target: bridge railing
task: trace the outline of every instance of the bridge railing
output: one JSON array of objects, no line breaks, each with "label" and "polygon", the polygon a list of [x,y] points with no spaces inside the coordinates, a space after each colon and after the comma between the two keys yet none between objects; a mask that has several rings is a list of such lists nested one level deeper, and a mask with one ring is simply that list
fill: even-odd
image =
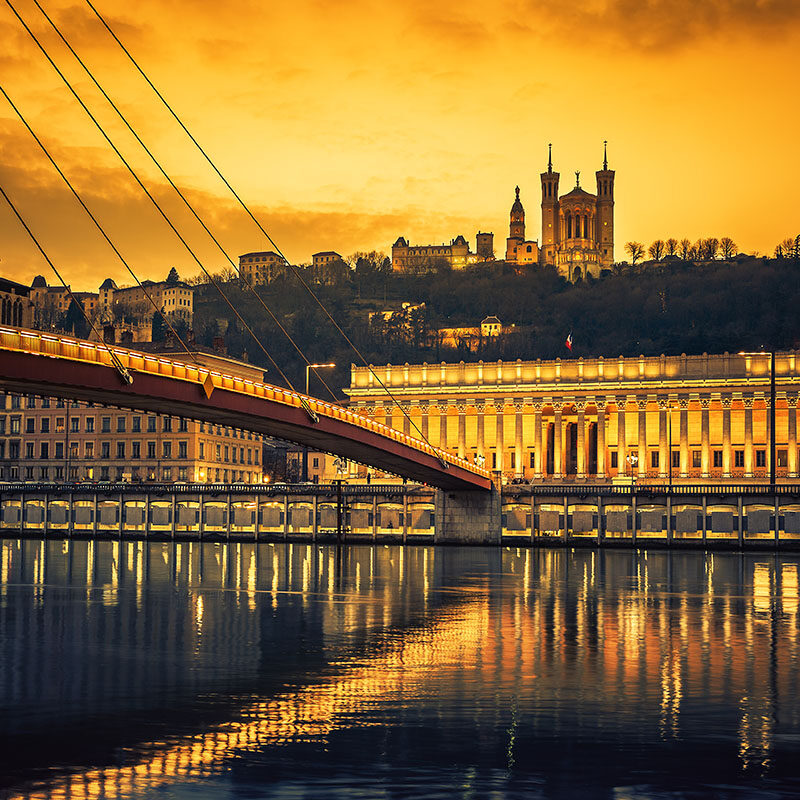
[{"label": "bridge railing", "polygon": [[204,385],[210,377],[213,387],[241,393],[298,408],[307,407],[320,416],[343,421],[387,438],[488,479],[492,476],[488,470],[444,450],[434,447],[423,441],[343,407],[264,383],[223,373],[204,366],[118,347],[38,331],[0,327],[0,348],[12,351],[114,367],[111,352],[128,371],[151,374]]}]

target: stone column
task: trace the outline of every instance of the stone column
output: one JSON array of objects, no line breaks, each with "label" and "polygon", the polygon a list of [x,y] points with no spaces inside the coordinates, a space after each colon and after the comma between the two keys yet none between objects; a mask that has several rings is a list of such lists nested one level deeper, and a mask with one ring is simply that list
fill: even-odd
[{"label": "stone column", "polygon": [[586,451],[585,422],[585,414],[586,402],[582,400],[575,402],[577,417],[577,477],[581,479],[586,477]]},{"label": "stone column", "polygon": [[745,477],[753,477],[754,461],[753,438],[753,421],[752,416],[753,400],[753,396],[744,396],[742,400],[744,407],[745,450],[744,448]]},{"label": "stone column", "polygon": [[659,475],[662,479],[667,477],[669,466],[668,458],[672,457],[668,452],[669,447],[668,438],[668,421],[667,416],[670,406],[668,398],[662,398],[658,400],[659,414]]},{"label": "stone column", "polygon": [[710,473],[710,453],[709,430],[709,416],[710,398],[700,398],[701,412],[701,471],[703,477],[708,477]]},{"label": "stone column", "polygon": [[615,398],[615,402],[617,407],[617,447],[618,475],[628,475],[628,465],[626,459],[626,450],[625,409],[627,398],[623,396]]},{"label": "stone column", "polygon": [[500,398],[495,398],[494,403],[496,418],[496,437],[497,471],[502,472],[504,467],[504,400]]},{"label": "stone column", "polygon": [[410,404],[403,404],[398,407],[401,411],[403,422],[403,433],[410,436],[411,434],[411,425],[410,414],[411,408]]},{"label": "stone column", "polygon": [[689,468],[689,450],[688,427],[688,408],[689,402],[688,398],[679,398],[680,414],[680,421],[679,425],[680,431],[680,459],[681,463],[680,472],[681,477],[687,477]]},{"label": "stone column", "polygon": [[476,420],[476,456],[479,463],[485,463],[485,429],[484,425],[485,421],[484,417],[486,405],[484,401],[477,401],[475,405],[477,417]]},{"label": "stone column", "polygon": [[727,478],[731,476],[732,464],[731,429],[731,409],[732,399],[729,395],[721,398],[721,402],[723,411],[723,475]]},{"label": "stone column", "polygon": [[562,414],[563,403],[558,402],[553,402],[554,414],[554,477],[563,477],[563,445]]},{"label": "stone column", "polygon": [[428,440],[429,434],[429,401],[421,401],[419,405],[421,413],[421,431],[424,438]]},{"label": "stone column", "polygon": [[648,402],[646,397],[637,399],[638,419],[638,442],[637,446],[638,454],[638,477],[641,479],[646,477],[648,466],[647,455],[646,414],[646,410]]},{"label": "stone column", "polygon": [[440,449],[447,450],[447,427],[448,405],[448,401],[438,401],[439,419],[439,440],[438,445]]},{"label": "stone column", "polygon": [[798,398],[796,394],[788,393],[787,398],[788,430],[788,473],[789,477],[796,477],[798,469],[797,426],[797,406]]},{"label": "stone column", "polygon": [[393,402],[388,401],[383,403],[384,424],[389,428],[393,428]]},{"label": "stone column", "polygon": [[523,400],[514,400],[515,416],[515,476],[520,477],[524,474],[523,453]]},{"label": "stone column", "polygon": [[534,441],[535,461],[534,478],[539,479],[542,477],[544,469],[544,452],[542,446],[542,411],[543,403],[539,400],[533,401],[534,415]]},{"label": "stone column", "polygon": [[457,445],[459,458],[466,458],[466,402],[462,401],[457,402],[458,420],[458,440]]},{"label": "stone column", "polygon": [[606,466],[606,435],[606,403],[605,398],[596,401],[597,413],[597,477],[608,477]]}]

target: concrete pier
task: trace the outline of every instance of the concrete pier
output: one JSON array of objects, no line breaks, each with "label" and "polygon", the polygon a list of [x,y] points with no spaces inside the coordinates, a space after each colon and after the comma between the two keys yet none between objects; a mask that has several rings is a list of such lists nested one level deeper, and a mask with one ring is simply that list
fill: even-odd
[{"label": "concrete pier", "polygon": [[501,501],[500,494],[494,487],[490,492],[437,490],[435,497],[435,542],[453,544],[482,544],[489,545],[501,543]]}]

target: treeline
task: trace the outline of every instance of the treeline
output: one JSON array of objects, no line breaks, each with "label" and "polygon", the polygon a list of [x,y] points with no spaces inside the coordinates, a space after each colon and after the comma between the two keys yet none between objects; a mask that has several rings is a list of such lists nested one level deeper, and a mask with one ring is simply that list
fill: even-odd
[{"label": "treeline", "polygon": [[[655,240],[646,248],[641,242],[635,241],[626,242],[624,248],[634,265],[648,255],[652,261],[660,261],[665,258],[678,258],[685,261],[710,261],[718,259],[728,261],[740,255],[735,241],[728,236],[720,238],[712,237],[699,239],[693,243],[687,237],[680,240],[673,238]],[[794,238],[788,237],[780,242],[774,249],[774,258],[800,258],[800,234]]]},{"label": "treeline", "polygon": [[[452,360],[624,356],[734,351],[770,346],[781,348],[800,347],[800,258],[792,255],[773,259],[744,257],[728,262],[716,260],[697,263],[679,257],[652,265],[624,264],[570,284],[551,267],[518,267],[499,262],[421,276],[387,273],[383,259],[374,259],[337,281],[312,287],[366,360],[375,364]],[[299,389],[304,385],[304,364],[294,344],[313,362],[336,362],[336,369],[322,374],[332,388],[349,385],[349,363],[359,361],[320,308],[289,272],[256,290],[294,342],[290,342],[249,291],[233,279],[225,284],[225,291],[264,344],[271,357]],[[223,336],[230,356],[245,357],[270,369],[270,379],[280,382],[276,369],[225,306],[212,286],[200,285],[195,298],[195,336],[209,347],[216,336]],[[487,315],[497,315],[505,327],[515,325],[519,330],[495,340],[483,339],[478,352],[443,346],[434,332],[442,326],[478,326]],[[420,306],[409,316],[411,328],[402,323],[403,315],[382,321],[374,312],[401,308],[404,301]],[[571,355],[563,342],[570,330],[574,336]],[[312,375],[312,393],[323,389]]]}]

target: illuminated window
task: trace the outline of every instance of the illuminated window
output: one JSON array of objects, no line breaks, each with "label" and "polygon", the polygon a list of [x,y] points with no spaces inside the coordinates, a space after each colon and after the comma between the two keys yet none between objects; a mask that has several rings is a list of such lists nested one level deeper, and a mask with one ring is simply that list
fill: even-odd
[{"label": "illuminated window", "polygon": [[744,468],[744,450],[734,450],[734,466],[737,468]]},{"label": "illuminated window", "polygon": [[671,455],[672,455],[672,468],[676,469],[680,469],[680,451],[673,451]]},{"label": "illuminated window", "polygon": [[758,449],[760,450],[756,450],[756,467],[762,467],[762,468],[766,466],[766,451],[762,449]]},{"label": "illuminated window", "polygon": [[788,466],[788,451],[784,449],[776,450],[776,466],[779,467],[784,467],[784,468]]},{"label": "illuminated window", "polygon": [[713,467],[718,468],[722,468],[723,464],[723,454],[721,450],[713,450]]},{"label": "illuminated window", "polygon": [[702,454],[700,450],[692,450],[692,467],[696,469],[701,468],[702,464]]}]

